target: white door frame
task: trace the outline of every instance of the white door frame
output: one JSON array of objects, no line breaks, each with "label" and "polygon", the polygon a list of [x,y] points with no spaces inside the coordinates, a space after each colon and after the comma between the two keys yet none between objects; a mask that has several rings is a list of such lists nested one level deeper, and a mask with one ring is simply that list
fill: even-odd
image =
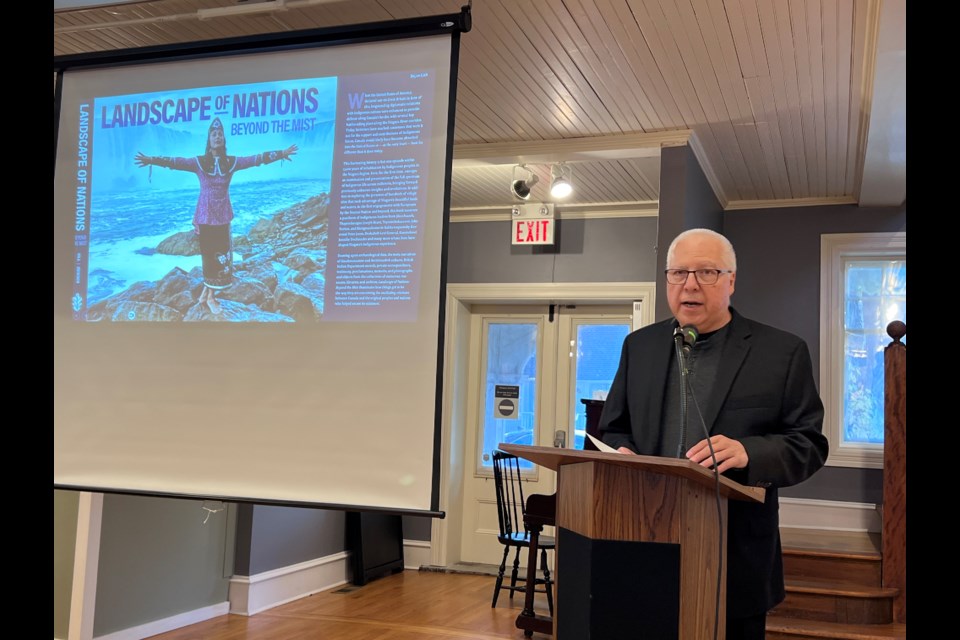
[{"label": "white door frame", "polygon": [[442,389],[440,510],[445,512],[445,518],[432,519],[431,534],[431,566],[446,566],[459,561],[463,502],[464,442],[466,431],[467,362],[469,358],[471,304],[628,304],[640,301],[642,326],[653,323],[656,284],[652,282],[617,282],[611,283],[473,283],[447,285],[444,334],[444,372]]}]

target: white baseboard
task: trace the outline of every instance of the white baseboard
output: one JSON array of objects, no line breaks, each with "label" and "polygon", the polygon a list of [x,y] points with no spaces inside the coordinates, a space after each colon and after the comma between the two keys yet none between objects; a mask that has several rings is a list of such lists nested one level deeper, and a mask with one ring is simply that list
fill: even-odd
[{"label": "white baseboard", "polygon": [[409,540],[403,539],[404,565],[404,569],[419,570],[421,566],[431,564],[431,541]]},{"label": "white baseboard", "polygon": [[231,613],[250,616],[260,612],[346,583],[349,578],[348,552],[344,551],[328,556],[250,576],[237,576],[230,580],[229,596]]},{"label": "white baseboard", "polygon": [[125,629],[105,635],[97,636],[95,640],[139,640],[163,633],[220,616],[225,615],[229,612],[229,602],[223,602],[216,604],[179,614],[163,619],[154,621],[138,626]]},{"label": "white baseboard", "polygon": [[[231,579],[229,593],[230,613],[249,616],[312,594],[339,586],[348,582],[350,578],[349,552],[341,552],[332,555],[250,576],[238,576]],[[429,541],[404,540],[404,568],[418,570],[421,566],[430,564],[431,546]]]},{"label": "white baseboard", "polygon": [[864,532],[880,532],[882,522],[876,504],[779,497],[780,528],[808,528],[841,531]]}]

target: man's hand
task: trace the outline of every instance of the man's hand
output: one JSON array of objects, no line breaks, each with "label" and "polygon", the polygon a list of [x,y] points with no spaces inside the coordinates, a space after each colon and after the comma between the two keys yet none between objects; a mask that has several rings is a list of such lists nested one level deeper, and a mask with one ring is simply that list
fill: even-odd
[{"label": "man's hand", "polygon": [[617,449],[617,452],[622,453],[634,455],[636,455],[636,453],[632,450],[627,447],[623,446],[622,446]]},{"label": "man's hand", "polygon": [[[741,443],[722,435],[716,435],[710,438],[718,465],[718,471],[722,473],[730,469],[745,468],[749,462],[749,456]],[[707,440],[702,440],[686,451],[686,458],[707,468],[711,468],[713,464]]]}]

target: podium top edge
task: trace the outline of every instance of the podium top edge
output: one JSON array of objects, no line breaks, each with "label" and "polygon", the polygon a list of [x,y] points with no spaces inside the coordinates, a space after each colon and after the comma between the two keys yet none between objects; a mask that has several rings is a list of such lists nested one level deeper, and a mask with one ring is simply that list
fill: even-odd
[{"label": "podium top edge", "polygon": [[[501,443],[497,448],[554,471],[565,465],[596,462],[628,467],[636,469],[640,468],[655,473],[680,477],[705,485],[713,485],[716,481],[716,473],[688,460],[655,456],[635,455],[539,446],[518,445]],[[764,488],[746,486],[719,475],[722,494],[729,499],[764,502],[766,492]]]}]

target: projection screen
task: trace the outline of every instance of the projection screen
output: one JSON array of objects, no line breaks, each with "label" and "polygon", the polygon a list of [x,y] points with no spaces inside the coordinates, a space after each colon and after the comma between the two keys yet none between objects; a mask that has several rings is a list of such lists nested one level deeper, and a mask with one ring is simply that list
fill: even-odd
[{"label": "projection screen", "polygon": [[123,62],[59,67],[54,185],[54,487],[401,512],[438,512],[438,379],[454,91],[459,31],[449,20],[433,34],[377,40],[308,46],[267,47],[202,55],[156,55],[142,63],[128,53]]}]

